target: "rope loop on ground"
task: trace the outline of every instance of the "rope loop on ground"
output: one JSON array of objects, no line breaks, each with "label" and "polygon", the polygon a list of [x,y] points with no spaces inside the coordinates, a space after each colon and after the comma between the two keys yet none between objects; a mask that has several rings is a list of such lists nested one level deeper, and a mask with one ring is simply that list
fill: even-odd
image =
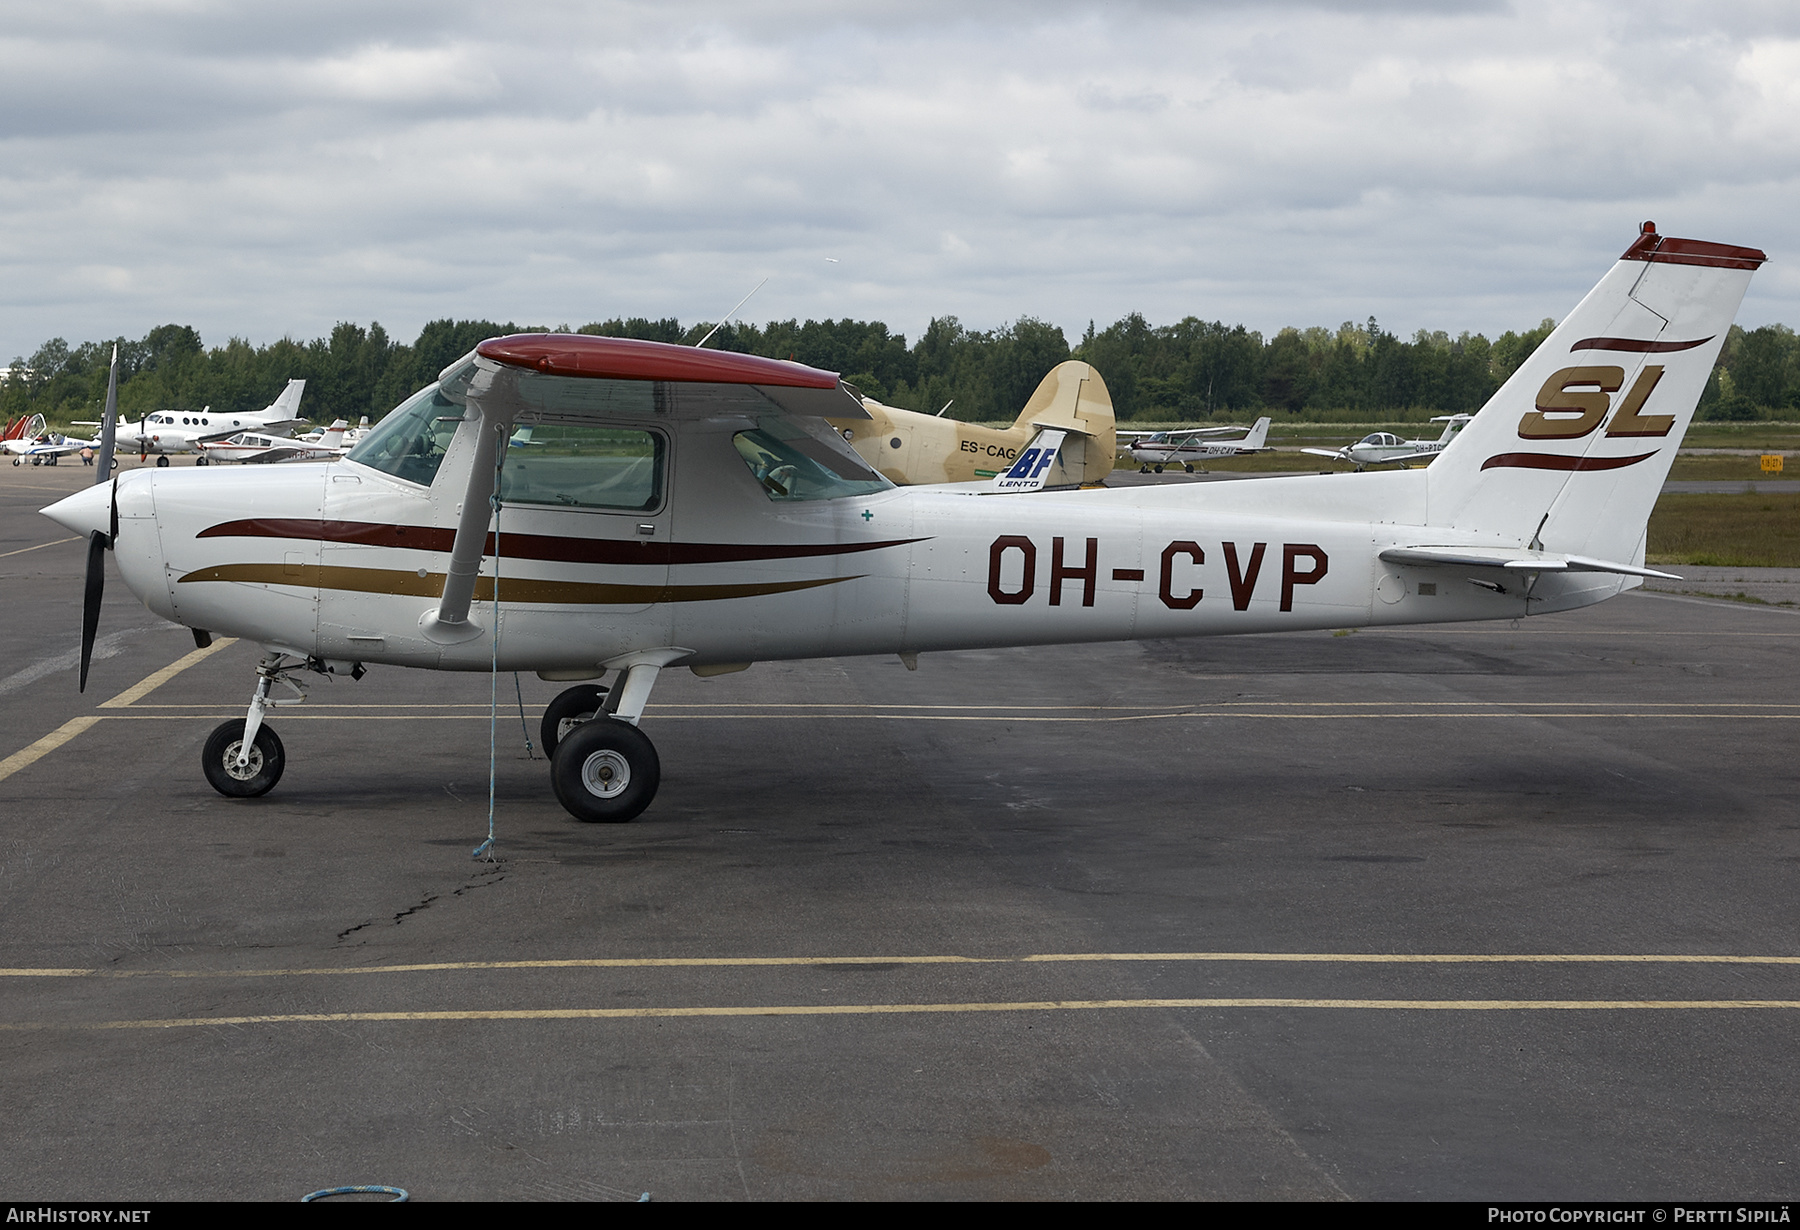
[{"label": "rope loop on ground", "polygon": [[334,1196],[356,1194],[389,1194],[394,1196],[393,1202],[409,1202],[409,1192],[398,1187],[383,1185],[356,1185],[322,1189],[309,1193],[300,1199],[303,1204]]}]

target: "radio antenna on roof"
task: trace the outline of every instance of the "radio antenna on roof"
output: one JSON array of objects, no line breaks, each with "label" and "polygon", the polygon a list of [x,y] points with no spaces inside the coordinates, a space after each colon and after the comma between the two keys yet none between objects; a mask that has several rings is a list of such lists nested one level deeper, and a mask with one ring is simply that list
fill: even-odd
[{"label": "radio antenna on roof", "polygon": [[737,312],[769,279],[765,277],[762,281],[740,300],[700,341],[695,344],[695,348],[702,348],[710,338],[732,318]]}]

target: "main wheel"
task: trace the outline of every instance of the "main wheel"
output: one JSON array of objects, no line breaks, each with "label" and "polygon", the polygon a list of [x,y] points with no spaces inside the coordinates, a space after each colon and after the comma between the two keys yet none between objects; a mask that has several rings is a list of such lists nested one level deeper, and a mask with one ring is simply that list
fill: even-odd
[{"label": "main wheel", "polygon": [[267,724],[258,728],[247,764],[241,767],[237,764],[245,723],[243,719],[236,719],[221,724],[209,736],[202,753],[202,767],[209,784],[223,796],[235,798],[253,798],[265,794],[279,782],[285,766],[285,752],[281,740]]},{"label": "main wheel", "polygon": [[573,817],[586,822],[626,822],[640,814],[652,802],[660,781],[660,760],[650,740],[634,727],[616,719],[602,718],[576,727],[562,739],[552,759],[551,778],[556,797]]},{"label": "main wheel", "polygon": [[547,706],[540,726],[540,748],[547,757],[553,756],[558,744],[576,727],[593,719],[601,710],[607,689],[597,685],[579,685],[563,691]]},{"label": "main wheel", "polygon": [[1192,474],[1194,471],[1194,467],[1190,464],[1184,463],[1184,472]]},{"label": "main wheel", "polygon": [[159,455],[156,463],[158,467],[167,467],[171,464],[168,455]]},{"label": "main wheel", "polygon": [[208,458],[203,453],[196,458],[194,465],[199,466],[205,466],[209,464]]}]

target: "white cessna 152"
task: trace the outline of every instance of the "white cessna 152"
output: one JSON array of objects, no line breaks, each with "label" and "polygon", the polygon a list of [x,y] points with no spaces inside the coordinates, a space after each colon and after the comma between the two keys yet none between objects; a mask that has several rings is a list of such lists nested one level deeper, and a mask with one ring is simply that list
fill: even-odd
[{"label": "white cessna 152", "polygon": [[1215,441],[1208,438],[1247,430],[1240,426],[1214,427],[1148,432],[1117,432],[1118,436],[1131,439],[1125,450],[1132,459],[1140,461],[1140,473],[1162,472],[1165,464],[1182,464],[1186,472],[1193,472],[1195,462],[1211,457],[1228,457],[1265,451],[1267,434],[1272,421],[1270,417],[1261,417],[1239,440]]},{"label": "white cessna 152", "polygon": [[[711,675],[762,660],[1519,617],[1589,606],[1657,575],[1643,566],[1646,521],[1752,273],[1767,257],[1755,249],[1662,237],[1648,223],[1618,262],[1428,469],[1207,484],[1000,495],[987,485],[897,488],[863,464],[824,420],[862,413],[833,373],[750,356],[580,335],[522,335],[489,340],[388,416],[343,462],[210,474],[145,470],[126,473],[44,510],[91,541],[84,649],[92,643],[104,549],[111,546],[127,586],[156,613],[193,628],[250,639],[265,649],[246,720],[221,724],[204,747],[203,771],[225,795],[258,796],[280,778],[285,752],[264,719],[272,685],[305,670],[360,673],[365,663],[470,671],[528,670],[569,682],[615,672],[611,689],[573,688],[550,706],[553,789],[581,820],[628,820],[651,802],[660,778],[658,754],[637,726],[660,669],[681,664]],[[531,450],[504,447],[522,425],[534,427]]]}]

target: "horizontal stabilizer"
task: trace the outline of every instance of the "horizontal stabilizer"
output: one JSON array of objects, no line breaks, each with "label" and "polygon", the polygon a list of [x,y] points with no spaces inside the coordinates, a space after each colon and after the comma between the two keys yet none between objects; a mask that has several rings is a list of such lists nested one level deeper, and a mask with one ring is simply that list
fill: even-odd
[{"label": "horizontal stabilizer", "polygon": [[1558,572],[1598,572],[1640,577],[1680,580],[1676,575],[1639,566],[1578,555],[1567,555],[1529,550],[1524,548],[1495,548],[1439,546],[1390,547],[1380,553],[1380,559],[1389,563],[1419,566],[1468,567],[1492,567],[1515,571]]}]

